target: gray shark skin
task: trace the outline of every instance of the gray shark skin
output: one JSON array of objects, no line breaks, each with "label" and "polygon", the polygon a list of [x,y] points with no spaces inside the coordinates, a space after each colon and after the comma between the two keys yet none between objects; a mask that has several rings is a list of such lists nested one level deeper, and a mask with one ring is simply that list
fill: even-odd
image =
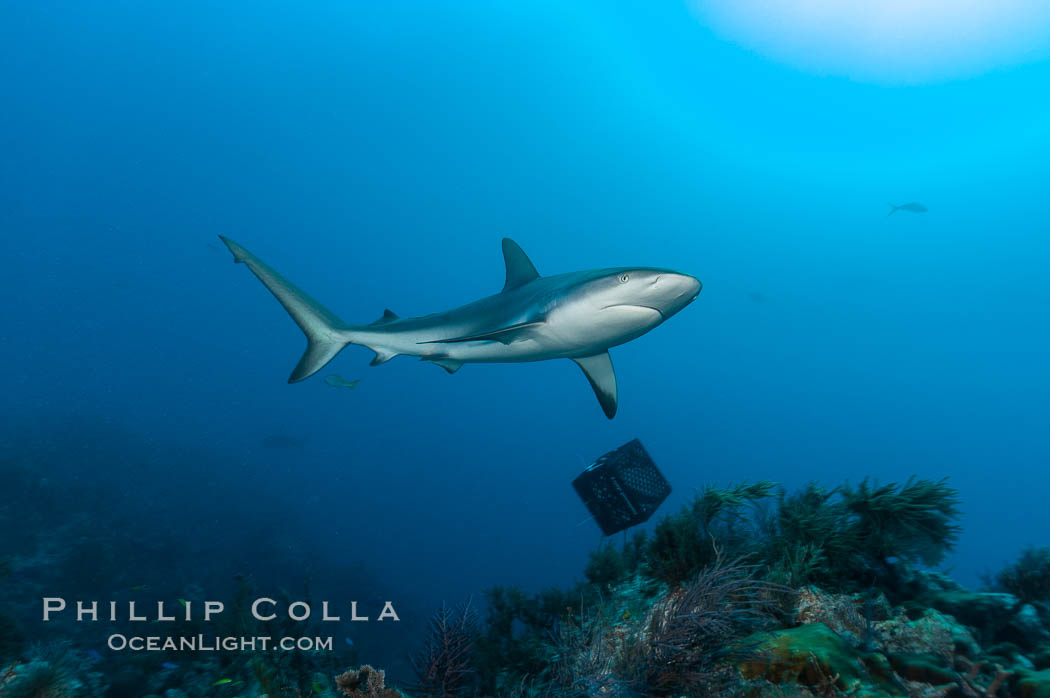
[{"label": "gray shark skin", "polygon": [[417,356],[455,373],[464,363],[526,362],[565,358],[576,361],[588,379],[607,418],[614,418],[617,408],[616,378],[608,350],[644,335],[695,300],[703,285],[697,278],[665,269],[628,267],[572,272],[542,278],[518,244],[505,237],[502,244],[507,275],[502,292],[444,312],[403,319],[387,309],[380,319],[368,325],[348,325],[236,242],[220,235],[238,263],[244,263],[273,294],[307,336],[307,349],[288,380],[293,384],[318,372],[349,343],[368,347],[376,353],[371,365],[379,365],[398,355]]}]

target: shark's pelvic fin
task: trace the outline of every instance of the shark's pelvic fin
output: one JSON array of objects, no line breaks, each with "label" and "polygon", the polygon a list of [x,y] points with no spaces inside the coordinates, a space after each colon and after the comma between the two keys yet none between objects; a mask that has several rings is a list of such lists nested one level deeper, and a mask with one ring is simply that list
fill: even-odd
[{"label": "shark's pelvic fin", "polygon": [[445,357],[421,357],[421,360],[425,361],[429,361],[445,369],[449,374],[453,374],[459,370],[462,366],[463,362],[453,359]]},{"label": "shark's pelvic fin", "polygon": [[300,381],[314,374],[325,365],[349,343],[344,334],[349,327],[328,310],[246,249],[230,239],[220,235],[220,238],[233,254],[235,263],[244,263],[276,298],[306,335],[308,343],[306,351],[289,377],[289,383]]},{"label": "shark's pelvic fin", "polygon": [[509,326],[486,332],[446,339],[424,341],[419,344],[452,343],[475,341],[497,341],[505,345],[524,339],[533,328],[543,325],[543,321],[530,321]]},{"label": "shark's pelvic fin", "polygon": [[383,314],[380,318],[370,324],[374,326],[379,325],[386,324],[394,321],[400,318],[399,316],[389,309],[385,309]]},{"label": "shark's pelvic fin", "polygon": [[506,279],[503,291],[512,290],[540,277],[535,267],[518,244],[508,238],[502,238],[502,249],[505,261],[506,273]]},{"label": "shark's pelvic fin", "polygon": [[607,351],[596,355],[572,359],[581,368],[588,380],[607,418],[611,419],[615,416],[617,409],[617,390],[615,374],[609,353]]},{"label": "shark's pelvic fin", "polygon": [[375,355],[370,362],[369,366],[377,366],[386,362],[398,355],[396,352],[379,347],[374,346],[369,348],[371,348],[375,351]]}]

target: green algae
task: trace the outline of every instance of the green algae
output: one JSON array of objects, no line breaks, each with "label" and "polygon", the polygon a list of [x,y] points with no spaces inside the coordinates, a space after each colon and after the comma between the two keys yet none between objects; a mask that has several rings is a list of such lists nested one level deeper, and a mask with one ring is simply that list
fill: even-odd
[{"label": "green algae", "polygon": [[1022,673],[1017,683],[1017,688],[1020,698],[1050,698],[1050,669],[1046,669],[1041,671],[1031,671]]},{"label": "green algae", "polygon": [[756,634],[743,641],[753,643],[761,658],[741,663],[738,667],[745,679],[764,680],[777,684],[795,683],[827,691],[833,689],[859,696],[905,696],[907,692],[897,679],[886,657],[878,653],[864,653],[846,643],[843,638],[823,623],[812,623],[795,628]]},{"label": "green algae", "polygon": [[910,681],[934,685],[955,684],[957,677],[956,673],[946,666],[944,658],[930,653],[887,653],[887,659],[897,675]]}]

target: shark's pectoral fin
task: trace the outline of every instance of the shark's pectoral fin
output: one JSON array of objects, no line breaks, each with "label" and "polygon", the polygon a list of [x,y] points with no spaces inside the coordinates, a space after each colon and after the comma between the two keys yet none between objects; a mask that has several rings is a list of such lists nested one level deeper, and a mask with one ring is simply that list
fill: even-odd
[{"label": "shark's pectoral fin", "polygon": [[449,374],[453,374],[459,370],[464,362],[446,357],[421,357],[421,361],[429,361],[445,369]]},{"label": "shark's pectoral fin", "polygon": [[424,341],[419,344],[452,343],[475,341],[497,341],[505,345],[527,338],[535,328],[543,325],[543,321],[532,321],[513,325],[486,332],[445,339]]},{"label": "shark's pectoral fin", "polygon": [[617,409],[617,390],[615,374],[609,353],[607,351],[597,355],[571,359],[581,368],[588,380],[606,416],[611,419],[615,416]]},{"label": "shark's pectoral fin", "polygon": [[502,243],[502,248],[505,260],[506,274],[506,279],[503,291],[512,290],[540,277],[535,267],[520,246],[509,238],[503,238]]}]

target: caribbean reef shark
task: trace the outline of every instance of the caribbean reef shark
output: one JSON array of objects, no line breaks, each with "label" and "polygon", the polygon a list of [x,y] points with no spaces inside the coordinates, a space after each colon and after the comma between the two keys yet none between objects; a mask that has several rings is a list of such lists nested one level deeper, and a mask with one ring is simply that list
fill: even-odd
[{"label": "caribbean reef shark", "polygon": [[367,325],[348,325],[238,243],[220,235],[238,263],[244,263],[273,294],[307,336],[307,349],[288,379],[290,383],[301,381],[319,371],[348,344],[366,346],[376,353],[371,365],[379,365],[398,355],[417,356],[454,373],[465,363],[529,362],[560,358],[571,359],[584,371],[608,419],[614,417],[617,409],[616,379],[608,349],[641,337],[695,300],[701,290],[702,282],[691,276],[658,268],[628,267],[573,272],[541,277],[522,249],[509,238],[501,241],[507,277],[502,292],[447,311],[419,317],[402,318],[387,309],[379,320]]}]

